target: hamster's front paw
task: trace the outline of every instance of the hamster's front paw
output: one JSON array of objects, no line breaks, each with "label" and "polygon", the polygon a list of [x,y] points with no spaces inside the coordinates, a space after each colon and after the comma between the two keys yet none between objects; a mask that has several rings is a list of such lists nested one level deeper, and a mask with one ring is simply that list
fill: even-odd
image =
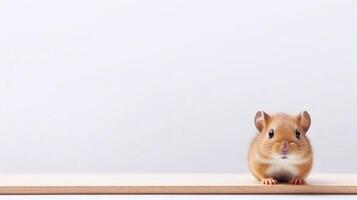
[{"label": "hamster's front paw", "polygon": [[278,181],[276,179],[272,178],[264,178],[266,179],[262,179],[261,182],[262,184],[267,185],[274,185],[278,183]]},{"label": "hamster's front paw", "polygon": [[289,184],[298,185],[302,185],[306,184],[305,180],[301,178],[294,178],[289,180]]}]

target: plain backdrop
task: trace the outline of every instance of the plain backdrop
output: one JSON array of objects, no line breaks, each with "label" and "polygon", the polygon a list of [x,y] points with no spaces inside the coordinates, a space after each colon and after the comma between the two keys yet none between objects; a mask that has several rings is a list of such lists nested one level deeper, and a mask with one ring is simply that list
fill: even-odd
[{"label": "plain backdrop", "polygon": [[42,1],[0,1],[0,173],[97,173],[132,172],[248,172],[246,160],[248,146],[256,131],[252,120],[256,111],[297,113],[304,110],[308,110],[312,118],[312,125],[309,134],[315,153],[314,172],[357,172],[356,150],[357,100],[357,1],[337,0],[275,1],[211,1],[201,0],[179,1],[152,0],[148,1],[86,1],[82,0]]}]

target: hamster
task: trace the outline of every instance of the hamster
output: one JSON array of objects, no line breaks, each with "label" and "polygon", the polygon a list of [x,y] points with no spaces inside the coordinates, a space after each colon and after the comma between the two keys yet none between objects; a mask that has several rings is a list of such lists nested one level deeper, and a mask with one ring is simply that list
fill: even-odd
[{"label": "hamster", "polygon": [[311,119],[309,114],[306,110],[295,116],[282,113],[270,115],[262,111],[258,111],[255,116],[254,122],[258,132],[257,134],[251,143],[248,155],[248,162],[251,173],[262,183],[266,185],[273,185],[282,182],[297,185],[306,184],[305,179],[311,171],[313,160],[312,148],[306,134],[310,127],[311,123]]}]

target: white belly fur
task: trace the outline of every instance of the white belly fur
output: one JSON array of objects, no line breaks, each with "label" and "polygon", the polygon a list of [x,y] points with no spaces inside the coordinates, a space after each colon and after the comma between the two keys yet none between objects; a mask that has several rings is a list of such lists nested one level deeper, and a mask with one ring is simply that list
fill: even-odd
[{"label": "white belly fur", "polygon": [[290,159],[291,158],[286,159],[282,159],[278,158],[280,159],[272,159],[270,164],[271,164],[266,173],[268,177],[272,177],[278,179],[283,179],[284,181],[288,181],[287,180],[297,176],[299,174],[299,170],[294,163],[295,163],[294,160]]},{"label": "white belly fur", "polygon": [[311,157],[300,158],[292,155],[290,156],[286,159],[281,159],[281,156],[277,155],[272,158],[266,159],[268,158],[263,158],[256,154],[255,157],[255,161],[261,163],[266,164],[270,165],[269,166],[266,172],[266,177],[271,177],[279,180],[279,179],[283,181],[289,181],[286,179],[290,179],[294,177],[298,177],[300,175],[300,171],[297,165],[300,165],[305,163],[312,159],[311,158]]}]

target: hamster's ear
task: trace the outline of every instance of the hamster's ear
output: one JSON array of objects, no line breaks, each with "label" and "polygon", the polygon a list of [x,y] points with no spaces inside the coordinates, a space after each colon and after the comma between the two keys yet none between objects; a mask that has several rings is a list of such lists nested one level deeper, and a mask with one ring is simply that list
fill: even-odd
[{"label": "hamster's ear", "polygon": [[270,116],[266,113],[263,111],[258,111],[255,116],[254,123],[255,121],[255,126],[260,133],[268,124],[269,119],[270,121]]},{"label": "hamster's ear", "polygon": [[306,111],[304,111],[299,114],[298,114],[297,118],[297,122],[301,129],[302,130],[306,133],[309,129],[311,124],[311,119],[309,113]]}]

